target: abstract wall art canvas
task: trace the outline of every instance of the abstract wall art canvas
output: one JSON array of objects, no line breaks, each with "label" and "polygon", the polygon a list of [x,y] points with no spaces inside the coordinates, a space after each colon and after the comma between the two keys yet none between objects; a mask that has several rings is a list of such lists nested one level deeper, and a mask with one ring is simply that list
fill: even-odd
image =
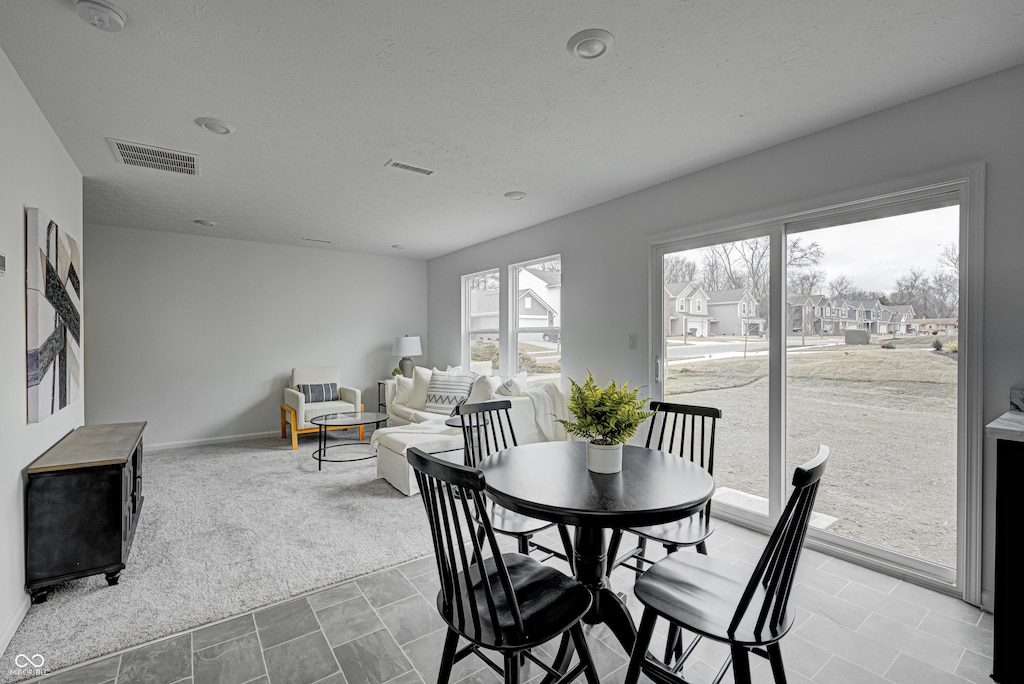
[{"label": "abstract wall art canvas", "polygon": [[26,245],[27,417],[29,423],[38,423],[78,400],[80,396],[82,368],[81,336],[82,322],[82,255],[77,241],[37,208],[27,208]]}]

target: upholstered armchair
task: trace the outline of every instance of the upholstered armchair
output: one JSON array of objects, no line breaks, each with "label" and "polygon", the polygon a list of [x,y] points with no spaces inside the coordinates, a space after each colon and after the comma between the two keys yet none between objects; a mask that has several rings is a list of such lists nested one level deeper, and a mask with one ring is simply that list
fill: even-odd
[{"label": "upholstered armchair", "polygon": [[[362,411],[361,389],[340,385],[340,373],[337,367],[293,367],[289,386],[284,389],[284,399],[281,405],[281,439],[287,438],[287,427],[291,426],[292,450],[298,449],[298,435],[317,432],[319,428],[310,423],[311,419],[321,415],[347,412]],[[359,426],[359,438],[364,440],[364,426]],[[350,429],[332,427],[331,429]]]}]

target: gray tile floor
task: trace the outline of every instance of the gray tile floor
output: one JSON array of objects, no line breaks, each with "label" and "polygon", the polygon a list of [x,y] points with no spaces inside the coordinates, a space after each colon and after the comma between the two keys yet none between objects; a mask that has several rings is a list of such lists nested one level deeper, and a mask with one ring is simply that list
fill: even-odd
[{"label": "gray tile floor", "polygon": [[[433,557],[418,560],[62,671],[37,680],[52,684],[245,684],[422,684],[436,681],[439,657],[445,631],[433,605],[438,585]],[[796,625],[781,643],[789,680],[792,684],[935,684],[991,681],[992,616],[959,600],[811,551],[804,552],[791,606],[796,610]],[[709,554],[750,565],[766,540],[764,536],[732,525],[721,525],[709,542]],[[599,626],[588,629],[589,643],[603,682],[622,683],[627,657],[608,630]],[[686,676],[696,682],[710,682],[726,652],[715,644],[701,645]],[[466,684],[498,682],[502,679],[472,655],[457,665],[451,681]],[[616,590],[627,592],[629,606],[639,616],[639,606],[629,593],[633,573],[621,568],[614,577]],[[755,684],[772,681],[767,661],[753,658]],[[539,669],[528,668],[526,678],[540,679]]]}]

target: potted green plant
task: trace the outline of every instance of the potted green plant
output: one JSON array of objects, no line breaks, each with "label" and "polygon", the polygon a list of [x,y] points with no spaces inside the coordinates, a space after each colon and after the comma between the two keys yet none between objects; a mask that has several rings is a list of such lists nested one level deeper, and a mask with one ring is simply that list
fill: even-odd
[{"label": "potted green plant", "polygon": [[571,389],[568,406],[576,421],[557,419],[570,435],[587,439],[587,464],[590,471],[601,473],[618,473],[622,466],[622,445],[634,435],[640,424],[653,413],[643,410],[646,401],[638,396],[640,387],[630,389],[628,381],[620,387],[613,379],[605,388],[597,386],[590,371],[582,386],[570,377]]}]

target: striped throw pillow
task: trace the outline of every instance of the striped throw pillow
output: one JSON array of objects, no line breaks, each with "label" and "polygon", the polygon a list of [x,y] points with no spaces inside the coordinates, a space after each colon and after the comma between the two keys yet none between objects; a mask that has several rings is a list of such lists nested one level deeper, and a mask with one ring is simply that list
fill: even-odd
[{"label": "striped throw pillow", "polygon": [[337,400],[339,396],[337,383],[324,383],[322,384],[299,384],[296,389],[304,395],[304,401],[312,403]]},{"label": "striped throw pillow", "polygon": [[427,390],[425,406],[423,410],[435,413],[450,414],[453,408],[468,397],[475,377],[474,373],[452,373],[436,370],[432,374]]}]

